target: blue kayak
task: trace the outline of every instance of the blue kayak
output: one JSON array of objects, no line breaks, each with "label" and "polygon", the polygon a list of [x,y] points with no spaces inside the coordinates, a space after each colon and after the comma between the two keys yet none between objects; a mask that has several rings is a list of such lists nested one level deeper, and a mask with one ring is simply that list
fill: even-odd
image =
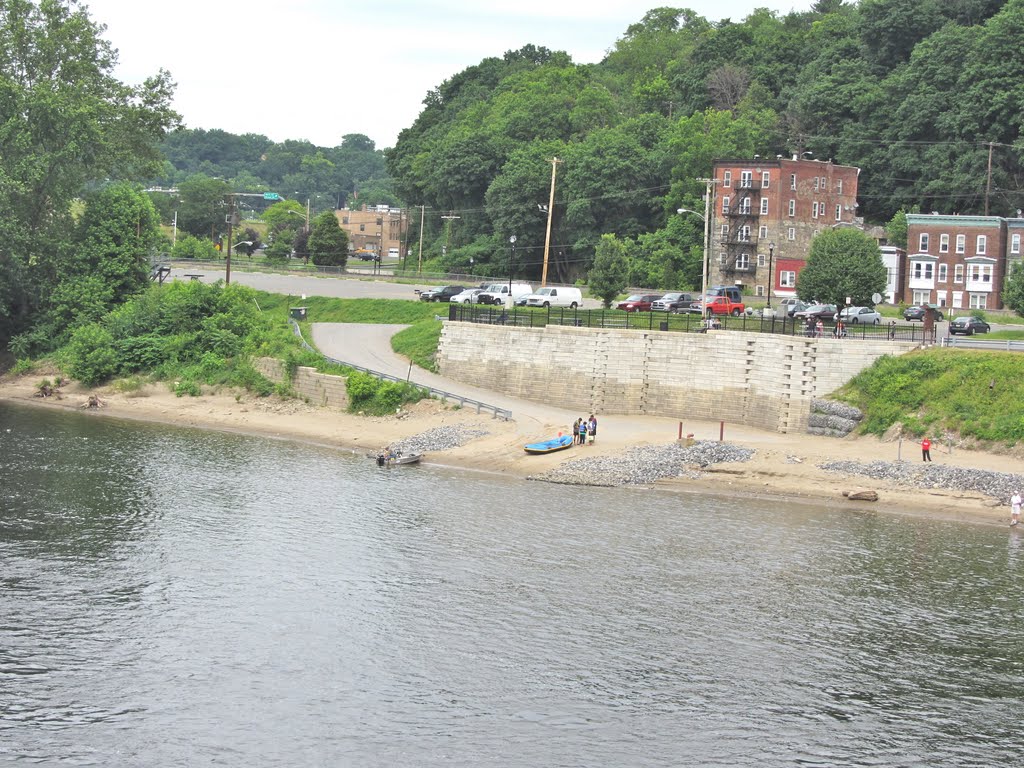
[{"label": "blue kayak", "polygon": [[527,453],[536,454],[548,453],[569,448],[573,443],[573,438],[567,435],[563,435],[546,441],[524,445],[524,449]]}]

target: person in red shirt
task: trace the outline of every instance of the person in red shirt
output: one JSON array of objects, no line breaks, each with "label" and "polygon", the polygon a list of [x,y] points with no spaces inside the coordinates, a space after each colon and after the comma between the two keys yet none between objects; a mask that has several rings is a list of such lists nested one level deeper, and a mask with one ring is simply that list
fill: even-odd
[{"label": "person in red shirt", "polygon": [[925,436],[921,442],[922,454],[922,461],[932,461],[930,454],[930,450],[931,444],[930,440]]}]

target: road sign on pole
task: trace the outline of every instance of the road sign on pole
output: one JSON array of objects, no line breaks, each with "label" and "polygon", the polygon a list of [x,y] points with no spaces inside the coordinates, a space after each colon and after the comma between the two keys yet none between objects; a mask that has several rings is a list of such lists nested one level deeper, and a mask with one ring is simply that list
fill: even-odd
[{"label": "road sign on pole", "polygon": [[280,194],[273,192],[266,192],[262,194],[264,199],[270,201],[277,201],[281,199]]}]

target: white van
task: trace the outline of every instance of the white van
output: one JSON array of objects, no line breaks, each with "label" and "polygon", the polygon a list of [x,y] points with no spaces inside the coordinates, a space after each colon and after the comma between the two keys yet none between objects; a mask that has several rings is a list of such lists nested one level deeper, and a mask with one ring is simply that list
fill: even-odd
[{"label": "white van", "polygon": [[526,305],[534,307],[546,307],[553,306],[575,308],[582,306],[582,297],[581,292],[578,288],[568,287],[552,287],[542,287],[526,297]]},{"label": "white van", "polygon": [[506,282],[490,284],[477,298],[478,303],[485,304],[512,306],[516,300],[533,292],[533,287],[525,283],[511,283]]}]

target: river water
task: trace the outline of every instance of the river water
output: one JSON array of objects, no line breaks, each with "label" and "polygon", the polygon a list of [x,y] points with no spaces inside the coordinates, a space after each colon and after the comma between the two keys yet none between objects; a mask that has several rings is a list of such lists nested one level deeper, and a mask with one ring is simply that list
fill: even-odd
[{"label": "river water", "polygon": [[579,489],[423,466],[382,469],[369,460],[305,445],[0,405],[0,762],[109,766],[789,766],[988,766],[1021,764],[1024,666],[1023,553],[1021,536],[1002,528],[929,522],[874,513],[632,489]]}]

